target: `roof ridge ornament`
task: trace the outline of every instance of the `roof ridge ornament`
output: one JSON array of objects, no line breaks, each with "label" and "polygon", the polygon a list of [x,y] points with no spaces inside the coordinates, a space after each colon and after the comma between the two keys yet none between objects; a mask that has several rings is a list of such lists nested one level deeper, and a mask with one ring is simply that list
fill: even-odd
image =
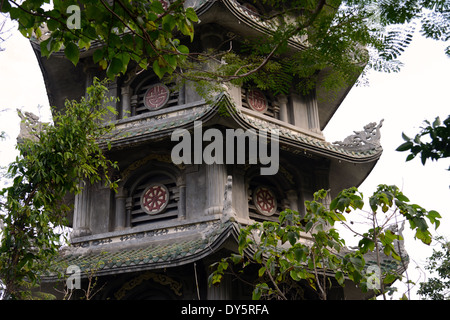
[{"label": "roof ridge ornament", "polygon": [[372,122],[366,125],[363,131],[354,131],[353,130],[354,134],[349,136],[342,141],[336,141],[332,143],[345,149],[355,151],[365,151],[377,149],[381,147],[380,138],[381,138],[380,129],[384,121],[383,118],[377,126],[377,122]]}]

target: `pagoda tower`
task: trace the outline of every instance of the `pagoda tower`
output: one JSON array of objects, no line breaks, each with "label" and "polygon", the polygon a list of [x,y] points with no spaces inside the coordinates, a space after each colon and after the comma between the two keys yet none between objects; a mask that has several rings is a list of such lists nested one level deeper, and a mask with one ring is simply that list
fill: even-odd
[{"label": "pagoda tower", "polygon": [[[211,264],[236,251],[239,226],[267,220],[277,221],[279,213],[288,208],[304,214],[304,201],[313,199],[313,192],[322,189],[330,190],[331,198],[343,189],[361,184],[380,158],[382,151],[379,141],[379,124],[368,125],[363,134],[357,133],[339,144],[325,141],[323,130],[351,88],[343,88],[332,100],[326,97],[327,93],[320,84],[306,96],[293,92],[282,96],[248,86],[227,86],[225,91],[206,101],[196,92],[192,83],[163,83],[150,69],[138,74],[124,74],[109,84],[109,94],[120,98],[114,106],[118,112],[107,120],[115,122],[117,133],[111,140],[111,150],[106,153],[110,159],[118,162],[120,183],[117,193],[100,184],[85,184],[83,191],[74,198],[74,211],[69,218],[72,230],[70,245],[61,252],[63,262],[79,269],[82,287],[87,284],[89,271],[94,271],[102,288],[94,299],[251,299],[252,287],[227,278],[217,287],[209,287],[207,283]],[[257,9],[242,1],[232,0],[210,1],[188,0],[184,5],[194,7],[201,21],[196,26],[192,50],[205,50],[232,37],[236,41],[250,37],[260,37],[269,32],[269,26],[259,19]],[[80,99],[95,77],[104,78],[106,73],[92,62],[94,47],[81,53],[79,64],[75,66],[60,53],[54,53],[48,59],[41,57],[38,44],[32,43],[41,68],[51,105],[61,109],[66,99]],[[253,161],[248,141],[244,163],[238,162],[241,149],[226,148],[232,141],[224,141],[222,159],[204,157],[210,140],[218,131],[226,138],[228,133],[257,133],[259,157],[265,145],[266,162]],[[337,299],[361,299],[365,295],[349,282],[344,288],[336,285],[330,294]],[[193,145],[191,161],[174,161],[174,153],[182,158],[189,152],[177,152],[189,136]],[[53,295],[52,286],[59,281],[56,277],[46,277],[43,284]],[[291,42],[292,50],[302,50],[302,44]],[[232,151],[235,163],[225,161]],[[371,139],[363,139],[366,133]]]}]

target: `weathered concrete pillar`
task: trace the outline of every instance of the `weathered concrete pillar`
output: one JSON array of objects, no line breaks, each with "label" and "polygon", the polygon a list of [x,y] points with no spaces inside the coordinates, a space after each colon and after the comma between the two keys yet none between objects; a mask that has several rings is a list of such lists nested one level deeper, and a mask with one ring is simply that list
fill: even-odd
[{"label": "weathered concrete pillar", "polygon": [[128,86],[122,87],[121,90],[122,100],[121,98],[122,104],[122,118],[128,117],[131,116],[131,93],[132,91],[129,85]]},{"label": "weathered concrete pillar", "polygon": [[314,132],[320,133],[321,132],[320,127],[320,125],[318,113],[318,108],[317,99],[315,95],[316,94],[310,94],[308,98],[307,108],[308,110],[308,125],[310,130]]},{"label": "weathered concrete pillar", "polygon": [[131,116],[135,116],[137,114],[135,114],[136,112],[135,111],[138,104],[138,96],[136,95],[132,95],[134,96],[131,96],[130,102],[131,112]]},{"label": "weathered concrete pillar", "polygon": [[131,212],[133,205],[132,197],[128,197],[127,199],[126,197],[125,207],[126,211],[125,220],[125,226],[127,227],[131,227]]},{"label": "weathered concrete pillar", "polygon": [[118,192],[115,195],[115,225],[114,229],[117,230],[121,230],[125,228],[126,226],[126,208],[127,190],[121,187],[122,188],[118,188]]},{"label": "weathered concrete pillar", "polygon": [[92,234],[91,233],[90,226],[90,195],[89,190],[84,181],[80,183],[83,185],[83,190],[75,196],[74,212],[73,223],[73,228],[72,237],[80,237]]},{"label": "weathered concrete pillar", "polygon": [[296,191],[294,190],[289,190],[287,193],[287,199],[289,207],[292,210],[298,212],[299,208],[298,207],[298,196]]},{"label": "weathered concrete pillar", "polygon": [[279,118],[280,120],[285,122],[289,122],[287,105],[288,101],[288,98],[284,95],[279,95],[277,98],[278,103],[279,107]]},{"label": "weathered concrete pillar", "polygon": [[207,188],[206,192],[207,200],[207,205],[206,214],[218,214],[222,213],[223,209],[225,187],[227,179],[226,165],[222,164],[218,164],[214,163],[206,166],[206,176]]},{"label": "weathered concrete pillar", "polygon": [[177,181],[178,193],[175,199],[178,203],[178,210],[179,212],[178,217],[182,219],[186,219],[186,183],[184,175],[181,175],[181,176],[177,178]]}]

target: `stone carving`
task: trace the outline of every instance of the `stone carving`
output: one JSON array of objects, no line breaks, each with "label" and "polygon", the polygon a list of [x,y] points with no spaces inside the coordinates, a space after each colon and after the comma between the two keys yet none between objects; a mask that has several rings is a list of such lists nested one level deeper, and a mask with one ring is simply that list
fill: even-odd
[{"label": "stone carving", "polygon": [[355,134],[349,136],[342,141],[333,142],[333,144],[336,144],[343,148],[354,151],[363,151],[372,150],[376,149],[380,147],[380,129],[383,123],[384,119],[383,118],[377,126],[377,122],[372,122],[364,126],[364,131],[354,131]]},{"label": "stone carving", "polygon": [[235,216],[235,212],[233,207],[232,204],[232,176],[228,175],[227,180],[225,187],[224,198],[224,203],[223,212],[224,216],[228,217],[229,218]]},{"label": "stone carving", "polygon": [[23,113],[17,108],[18,115],[21,119],[20,127],[20,131],[16,141],[20,144],[24,142],[24,140],[28,139],[33,141],[37,141],[38,137],[37,135],[42,129],[43,124],[39,121],[39,117],[32,113],[28,112]]}]

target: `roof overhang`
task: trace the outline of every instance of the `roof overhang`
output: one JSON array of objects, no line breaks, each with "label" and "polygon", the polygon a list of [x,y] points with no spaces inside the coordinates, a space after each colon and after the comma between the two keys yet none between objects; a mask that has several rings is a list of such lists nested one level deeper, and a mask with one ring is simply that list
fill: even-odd
[{"label": "roof overhang", "polygon": [[80,237],[72,240],[71,246],[62,249],[60,258],[56,260],[52,267],[53,271],[42,278],[43,282],[55,282],[60,274],[64,274],[68,266],[75,265],[79,267],[81,277],[87,277],[91,271],[97,275],[102,276],[123,273],[153,270],[184,265],[197,261],[219,250],[228,239],[235,239],[237,227],[231,220],[223,221],[218,217],[209,217],[209,219],[188,224],[179,221],[170,223],[164,226],[158,225],[136,228],[131,232],[127,230],[111,232],[96,235]]},{"label": "roof overhang", "polygon": [[[244,108],[237,107],[227,93],[220,93],[213,102],[209,103],[202,101],[160,110],[151,113],[116,121],[116,131],[109,137],[104,138],[112,145],[112,150],[142,144],[149,140],[169,139],[175,129],[180,128],[193,131],[195,122],[200,120],[204,128],[213,123],[221,123],[231,128],[241,128],[245,130],[253,130],[258,133],[277,130],[280,149],[293,154],[301,154],[317,158],[330,160],[330,181],[331,195],[336,196],[342,189],[360,185],[372,170],[382,153],[381,146],[370,147],[363,150],[351,149],[327,142],[318,134],[314,134],[267,116],[260,115]],[[223,112],[225,106],[228,114],[224,119]]]}]

